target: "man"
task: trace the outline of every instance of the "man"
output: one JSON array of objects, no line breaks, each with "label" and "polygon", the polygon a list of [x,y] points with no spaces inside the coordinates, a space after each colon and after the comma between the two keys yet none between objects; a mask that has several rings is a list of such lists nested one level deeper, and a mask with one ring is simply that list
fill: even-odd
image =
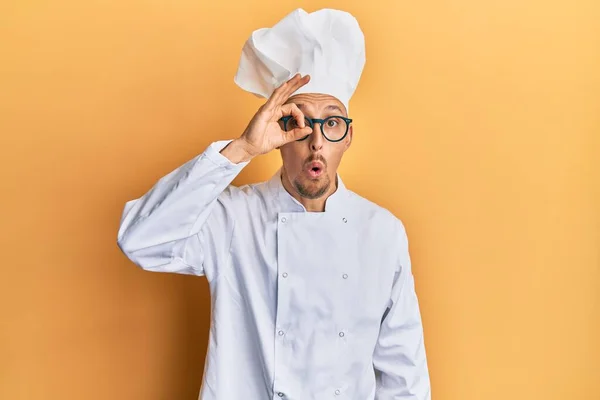
[{"label": "man", "polygon": [[[159,180],[149,192],[125,205],[118,236],[119,247],[135,263],[145,270],[206,276],[210,285],[213,313],[200,400],[238,400],[291,399],[296,400],[349,399],[355,400],[430,399],[430,386],[419,307],[415,291],[405,229],[399,219],[386,210],[347,189],[336,172],[345,151],[350,147],[354,131],[346,111],[364,65],[364,40],[357,22],[348,12],[324,10],[309,14],[298,8],[272,28],[255,31],[245,45],[235,82],[246,90],[267,98],[239,138],[214,142],[204,152]],[[236,187],[230,183],[253,158],[279,148],[283,165],[269,181]]]}]

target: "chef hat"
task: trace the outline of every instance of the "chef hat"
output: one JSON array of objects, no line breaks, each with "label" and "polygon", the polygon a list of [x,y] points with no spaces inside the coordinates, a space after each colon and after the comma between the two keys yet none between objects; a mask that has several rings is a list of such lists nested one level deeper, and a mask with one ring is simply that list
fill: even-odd
[{"label": "chef hat", "polygon": [[304,75],[309,74],[311,78],[309,83],[297,90],[294,94],[305,93],[321,93],[334,96],[344,104],[347,110],[349,101],[356,89],[365,63],[365,47],[364,36],[356,19],[347,12],[330,9],[323,9],[310,14],[300,8],[289,14],[271,28],[261,28],[254,31],[244,45],[234,81],[239,87],[260,97],[268,98],[275,89],[297,73]]}]

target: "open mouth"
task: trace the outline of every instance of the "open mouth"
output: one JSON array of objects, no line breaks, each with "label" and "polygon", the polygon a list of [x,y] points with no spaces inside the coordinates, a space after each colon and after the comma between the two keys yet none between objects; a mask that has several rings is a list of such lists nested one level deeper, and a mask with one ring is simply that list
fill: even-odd
[{"label": "open mouth", "polygon": [[308,165],[307,171],[308,175],[312,178],[318,178],[323,172],[323,167],[321,163],[317,162],[314,162]]}]

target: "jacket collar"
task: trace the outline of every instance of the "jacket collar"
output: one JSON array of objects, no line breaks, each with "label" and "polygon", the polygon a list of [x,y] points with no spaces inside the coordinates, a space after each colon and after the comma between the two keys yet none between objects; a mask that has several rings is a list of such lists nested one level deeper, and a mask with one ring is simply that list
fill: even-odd
[{"label": "jacket collar", "polygon": [[[280,167],[267,183],[269,190],[281,212],[307,212],[304,206],[299,202],[287,191],[283,185],[281,176],[282,172],[282,168]],[[336,174],[337,182],[337,190],[327,198],[325,204],[325,212],[333,212],[346,210],[348,205],[349,192],[338,173]]]}]

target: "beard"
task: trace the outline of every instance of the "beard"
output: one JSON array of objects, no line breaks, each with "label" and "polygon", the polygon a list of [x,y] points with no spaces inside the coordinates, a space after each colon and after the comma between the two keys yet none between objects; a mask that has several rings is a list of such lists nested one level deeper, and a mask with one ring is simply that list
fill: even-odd
[{"label": "beard", "polygon": [[[288,181],[298,194],[303,198],[313,200],[321,197],[329,191],[331,184],[331,180],[327,173],[327,161],[321,154],[313,154],[306,159],[300,172],[296,177]],[[307,169],[310,168],[310,163],[316,161],[321,163],[323,169],[318,177],[310,177],[307,173]]]},{"label": "beard", "polygon": [[303,197],[309,199],[315,199],[319,198],[325,194],[329,189],[331,184],[331,180],[328,175],[324,173],[322,176],[317,179],[313,180],[303,180],[299,177],[294,180],[293,184],[298,193]]}]

